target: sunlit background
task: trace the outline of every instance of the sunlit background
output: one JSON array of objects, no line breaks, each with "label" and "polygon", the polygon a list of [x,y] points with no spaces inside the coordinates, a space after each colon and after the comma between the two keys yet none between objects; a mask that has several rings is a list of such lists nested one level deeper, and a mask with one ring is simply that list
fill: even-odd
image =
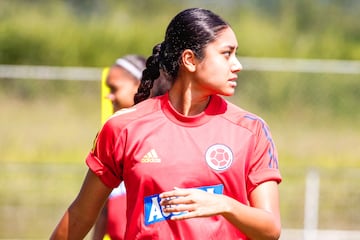
[{"label": "sunlit background", "polygon": [[100,89],[101,69],[112,64],[115,59],[125,54],[134,53],[148,56],[155,44],[162,42],[167,24],[176,13],[188,7],[201,7],[213,10],[229,22],[236,34],[239,42],[238,56],[245,68],[240,74],[236,95],[228,99],[246,109],[259,115],[269,123],[278,150],[283,181],[280,186],[283,233],[282,239],[294,240],[299,239],[360,239],[360,26],[359,22],[360,0],[300,0],[296,1],[224,0],[181,1],[141,0],[122,1],[110,0],[54,0],[42,1],[1,0],[0,5],[0,234],[0,239],[47,239],[66,208],[76,196],[87,168],[84,161],[100,125]]}]

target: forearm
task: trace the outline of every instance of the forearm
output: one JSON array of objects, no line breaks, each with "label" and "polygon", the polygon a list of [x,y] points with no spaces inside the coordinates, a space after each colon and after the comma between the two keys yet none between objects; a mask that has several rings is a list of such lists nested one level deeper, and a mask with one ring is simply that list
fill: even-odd
[{"label": "forearm", "polygon": [[51,239],[83,239],[90,230],[96,220],[103,205],[106,200],[112,189],[105,186],[96,175],[89,170],[82,187],[78,195],[74,201],[67,210],[52,234]]},{"label": "forearm", "polygon": [[279,239],[281,230],[280,217],[276,213],[272,213],[265,210],[245,205],[240,203],[234,199],[224,196],[226,200],[223,201],[224,205],[224,211],[221,215],[224,217],[235,226],[242,232],[251,239],[261,240],[275,239]]},{"label": "forearm", "polygon": [[95,240],[102,240],[104,237],[106,233],[107,225],[107,219],[108,213],[107,215],[108,210],[107,207],[107,203],[106,203],[103,208],[95,223],[93,233],[92,239]]},{"label": "forearm", "polygon": [[175,214],[170,218],[173,220],[180,220],[198,217],[208,217],[217,215],[221,215],[230,222],[243,233],[251,239],[262,240],[262,239],[271,240],[280,238],[281,226],[278,195],[277,183],[269,181],[260,185],[252,191],[249,197],[250,206],[244,204],[226,195],[209,193],[198,189],[186,189],[176,188],[167,192],[163,192],[160,196],[162,198],[161,203],[164,212],[169,213],[176,213],[187,212],[184,214]]},{"label": "forearm", "polygon": [[68,239],[66,240],[75,239],[83,239],[90,230],[94,223],[98,215],[92,214],[81,214],[81,211],[78,211],[75,204],[72,204],[66,212],[55,229],[50,239],[53,240],[59,240]]}]

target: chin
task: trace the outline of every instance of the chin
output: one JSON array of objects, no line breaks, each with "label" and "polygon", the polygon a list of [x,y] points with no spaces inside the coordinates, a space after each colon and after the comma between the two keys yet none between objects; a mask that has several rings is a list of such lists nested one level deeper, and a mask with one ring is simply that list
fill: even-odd
[{"label": "chin", "polygon": [[227,96],[233,96],[235,92],[235,90],[231,90],[233,91],[226,91],[219,93],[220,95]]}]

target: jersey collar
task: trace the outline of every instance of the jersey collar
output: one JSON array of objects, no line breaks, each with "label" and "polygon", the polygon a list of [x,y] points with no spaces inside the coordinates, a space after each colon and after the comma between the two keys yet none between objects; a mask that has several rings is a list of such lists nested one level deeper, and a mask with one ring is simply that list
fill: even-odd
[{"label": "jersey collar", "polygon": [[168,92],[162,98],[161,102],[163,111],[167,118],[168,118],[173,122],[179,125],[193,127],[199,126],[204,124],[211,120],[214,115],[218,115],[222,114],[226,111],[227,107],[227,103],[224,99],[217,95],[211,95],[209,103],[205,110],[199,114],[191,116],[186,116],[176,111],[176,110],[172,105],[169,99]]}]

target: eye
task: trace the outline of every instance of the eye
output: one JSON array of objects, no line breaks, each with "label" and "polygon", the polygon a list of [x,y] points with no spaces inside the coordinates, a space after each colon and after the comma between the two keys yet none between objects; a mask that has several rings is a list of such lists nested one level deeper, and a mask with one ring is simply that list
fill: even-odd
[{"label": "eye", "polygon": [[231,51],[226,51],[222,53],[227,57],[230,57],[231,55]]},{"label": "eye", "polygon": [[111,86],[108,88],[110,89],[110,93],[114,94],[115,93],[117,89],[115,87]]}]

